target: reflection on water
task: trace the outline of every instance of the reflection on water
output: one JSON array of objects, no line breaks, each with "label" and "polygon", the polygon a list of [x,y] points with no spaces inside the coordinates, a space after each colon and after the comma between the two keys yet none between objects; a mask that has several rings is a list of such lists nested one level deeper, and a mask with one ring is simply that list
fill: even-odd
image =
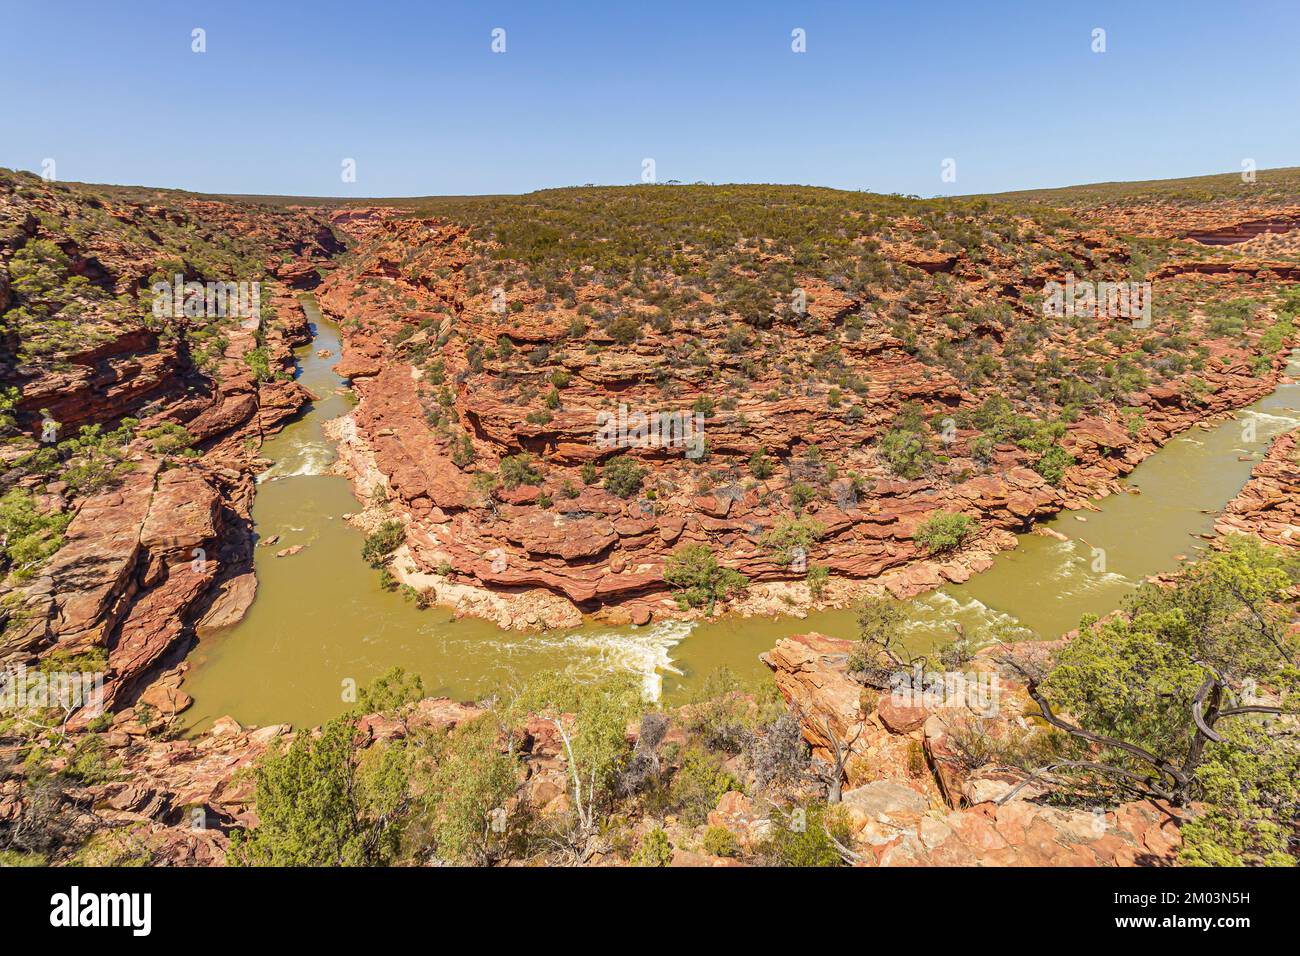
[{"label": "reflection on water", "polygon": [[[324,474],[334,455],[320,425],[348,410],[352,399],[330,367],[339,360],[339,331],[308,304],[317,339],[299,352],[300,380],[320,398],[311,410],[263,446],[263,455],[276,463],[261,478],[253,515],[258,536],[280,535],[276,546],[257,548],[258,597],[244,621],[196,648],[185,688],[197,701],[189,716],[198,727],[225,713],[247,724],[314,724],[342,711],[344,681],[364,683],[395,664],[422,675],[427,692],[471,700],[538,669],[565,668],[577,680],[616,670],[640,674],[647,695],[682,701],[718,666],[725,665],[747,682],[767,674],[757,657],[778,639],[807,629],[850,638],[857,633],[852,610],[817,612],[805,618],[729,619],[697,624],[664,621],[642,628],[589,627],[539,634],[508,632],[476,619],[455,620],[447,609],[421,610],[379,586],[379,575],[360,559],[362,536],[340,517],[358,506],[345,479]],[[914,599],[907,640],[917,651],[953,639],[955,623],[976,639],[994,625],[1016,623],[1045,638],[1075,627],[1082,613],[1108,611],[1146,575],[1176,568],[1179,556],[1194,556],[1220,508],[1237,493],[1273,435],[1300,425],[1300,387],[1286,384],[1230,421],[1176,438],[1132,473],[1127,484],[1141,493],[1103,498],[1096,512],[1065,512],[1049,524],[1071,540],[1024,534],[1015,550],[999,555],[989,572]],[[306,545],[297,555],[276,559],[275,551],[297,544]],[[1253,423],[1254,441],[1243,441],[1243,423]]]}]

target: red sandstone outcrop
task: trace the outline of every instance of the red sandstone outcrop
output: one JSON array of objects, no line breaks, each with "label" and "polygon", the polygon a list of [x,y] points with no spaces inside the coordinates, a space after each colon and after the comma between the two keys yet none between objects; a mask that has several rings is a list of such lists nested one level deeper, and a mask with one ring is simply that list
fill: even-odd
[{"label": "red sandstone outcrop", "polygon": [[1275,438],[1265,457],[1253,467],[1250,480],[1227,506],[1215,525],[1214,532],[1219,535],[1240,534],[1252,535],[1270,544],[1290,548],[1300,548],[1300,456],[1297,449],[1300,432],[1292,431]]},{"label": "red sandstone outcrop", "polygon": [[[54,243],[66,257],[71,272],[95,291],[81,302],[75,332],[47,345],[52,359],[34,358],[15,367],[0,346],[0,383],[17,385],[16,423],[27,435],[48,439],[46,417],[58,423],[58,439],[75,437],[82,426],[114,427],[125,418],[138,419],[137,436],[159,426],[184,426],[199,456],[159,454],[148,438],[138,437],[125,450],[124,475],[114,488],[72,500],[41,487],[41,477],[16,470],[5,476],[38,491],[38,500],[72,512],[64,545],[31,581],[8,581],[0,661],[33,663],[38,655],[99,649],[108,651],[107,705],[112,709],[127,705],[163,666],[188,650],[198,621],[208,630],[236,621],[252,600],[250,516],[257,446],[313,398],[290,377],[293,347],[311,341],[306,317],[294,294],[277,278],[261,281],[261,318],[212,317],[220,335],[195,318],[175,319],[164,333],[118,305],[147,286],[160,264],[190,280],[216,278],[174,261],[175,249],[163,247],[162,232],[179,228],[200,256],[207,241],[225,247],[231,235],[271,257],[267,269],[301,287],[329,256],[343,248],[326,223],[310,215],[215,201],[186,200],[157,205],[107,199],[78,187],[46,186],[14,190],[0,182],[0,264],[30,242]],[[96,228],[62,232],[59,224],[72,218],[98,223]],[[249,356],[260,349],[269,374],[260,382]],[[20,454],[37,443],[17,438],[8,445]]]},{"label": "red sandstone outcrop", "polygon": [[[193,866],[225,865],[230,829],[255,825],[253,765],[272,746],[288,746],[295,734],[287,724],[245,729],[229,717],[219,718],[207,732],[190,738],[162,739],[144,734],[127,711],[104,736],[107,755],[128,770],[119,780],[83,788],[75,796],[87,798],[96,808],[100,827],[129,828],[136,846],[146,849],[154,865]],[[428,698],[396,714],[363,716],[357,726],[363,747],[404,736],[409,731],[446,732],[481,713],[475,707],[440,698]],[[0,819],[17,810],[17,781],[0,784]],[[171,699],[162,694],[149,703],[166,715]]]},{"label": "red sandstone outcrop", "polygon": [[[1032,719],[1036,710],[1023,689],[990,652],[982,652],[967,666],[971,674],[988,679],[983,694],[963,693],[930,702],[871,690],[850,678],[845,670],[853,642],[812,633],[784,639],[762,657],[773,671],[777,687],[796,714],[815,758],[829,762],[835,747],[849,747],[842,803],[861,866],[1100,866],[1173,865],[1180,842],[1179,826],[1189,813],[1150,800],[1125,803],[1108,812],[1059,809],[1032,800],[1039,793],[1029,786],[1001,802],[1025,774],[992,765],[969,771],[945,738],[978,720],[982,734],[1023,737],[1044,731]],[[709,822],[733,828],[746,839],[755,825],[753,809],[738,795],[726,795]],[[1041,655],[1055,644],[1013,646],[1011,654]]]},{"label": "red sandstone outcrop", "polygon": [[[736,321],[721,309],[693,320],[689,338],[708,362],[669,361],[682,336],[643,325],[638,340],[619,345],[598,325],[571,339],[585,303],[601,301],[602,288],[575,276],[572,302],[560,302],[533,283],[512,286],[508,312],[494,305],[491,291],[466,280],[483,255],[462,224],[373,210],[347,209],[332,217],[354,240],[352,261],[326,278],[318,291],[322,309],[343,321],[345,347],[335,370],[351,379],[360,398],[338,466],[365,496],[381,480],[407,515],[409,566],[424,578],[450,565],[456,585],[504,591],[545,588],[578,610],[625,620],[634,608],[678,615],[662,573],[670,552],[683,544],[704,543],[753,583],[788,582],[803,576],[761,541],[790,512],[793,487],[812,482],[823,492],[799,511],[826,530],[806,558],[846,583],[827,592],[840,602],[853,596],[852,582],[879,581],[900,597],[969,577],[1038,521],[1120,489],[1120,479],[1175,434],[1260,398],[1276,384],[1284,359],[1271,355],[1262,371],[1251,340],[1208,338],[1201,366],[1126,395],[1127,412],[1108,407],[1070,422],[1060,445],[1075,460],[1054,487],[1030,468],[1034,456],[1009,442],[974,460],[974,429],[950,428],[941,463],[913,482],[894,479],[873,449],[905,402],[915,402],[937,417],[967,411],[984,395],[934,360],[921,361],[890,324],[868,316],[858,337],[830,337],[848,367],[861,374],[859,417],[849,425],[823,388],[784,388],[800,349],[820,347],[821,340],[777,315],[775,350],[786,373],[736,383],[750,353],[721,347]],[[675,410],[706,401],[708,460],[695,464],[677,447],[603,447],[596,441],[601,412],[660,408],[665,377],[671,383]],[[997,287],[961,253],[923,248],[908,240],[885,245],[886,257],[929,274],[942,273],[965,285],[964,295],[1015,301],[1055,276],[1048,262],[1031,284],[1010,276]],[[914,540],[918,527],[939,510],[962,512],[978,527],[962,552],[938,561]],[[626,452],[648,470],[643,493],[626,500],[581,480],[581,468]],[[833,327],[864,304],[815,275],[800,277],[812,321]],[[1076,256],[1081,242],[1095,268],[1128,258],[1128,247],[1107,229],[1093,228],[1077,236],[1039,238]],[[484,493],[470,479],[495,472],[503,457],[531,454],[543,471],[542,483]],[[528,380],[539,395],[557,375],[568,383],[545,411],[522,405],[511,384]],[[1062,328],[1044,345],[1069,361],[1087,357],[1079,340]],[[743,463],[762,450],[786,466],[762,480],[752,478]],[[1271,283],[1278,276],[1257,263],[1229,260],[1245,281]],[[980,318],[979,332],[996,343],[1008,333],[995,319]],[[483,358],[479,346],[505,340],[514,351]],[[736,392],[728,403],[717,402],[723,380]],[[922,223],[902,216],[899,228],[920,232]]]}]

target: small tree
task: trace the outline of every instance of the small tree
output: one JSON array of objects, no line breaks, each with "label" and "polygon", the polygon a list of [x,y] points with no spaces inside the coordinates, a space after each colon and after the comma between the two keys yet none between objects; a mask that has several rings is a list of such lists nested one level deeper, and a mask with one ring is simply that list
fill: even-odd
[{"label": "small tree", "polygon": [[63,534],[72,517],[70,513],[43,514],[36,506],[34,496],[26,489],[12,488],[0,498],[0,573],[10,569],[18,576],[25,575],[55,552],[63,544]]},{"label": "small tree", "polygon": [[399,742],[364,753],[358,749],[356,718],[350,715],[327,722],[317,736],[300,732],[287,749],[274,749],[260,761],[255,771],[258,827],[233,833],[229,862],[235,865],[302,866],[364,866],[389,864],[396,857],[401,820],[409,804],[405,747]]},{"label": "small tree", "polygon": [[896,476],[910,480],[918,478],[927,471],[933,462],[934,457],[927,434],[919,430],[896,428],[888,432],[880,442],[880,453],[890,469]]},{"label": "small tree", "polygon": [[910,669],[914,661],[906,655],[902,648],[902,640],[908,618],[906,606],[901,602],[889,596],[863,598],[857,609],[859,641],[850,656],[848,667],[850,673],[859,675],[865,683],[878,689],[889,688],[894,674]]},{"label": "small tree", "polygon": [[744,590],[748,584],[748,579],[737,571],[721,566],[713,552],[707,545],[700,543],[680,546],[669,556],[664,569],[664,578],[667,583],[679,589],[678,601],[682,607],[706,607],[710,614],[717,600],[726,598],[735,592]]},{"label": "small tree", "polygon": [[254,765],[255,801],[259,824],[254,829],[233,831],[228,862],[232,865],[296,866],[370,866],[391,864],[398,856],[401,835],[411,806],[409,779],[411,767],[409,748],[404,740],[364,747],[366,740],[357,731],[358,712],[371,707],[398,711],[424,694],[421,681],[396,667],[362,690],[356,709],[325,724],[318,733],[299,732],[286,749],[278,740]]},{"label": "small tree", "polygon": [[806,559],[813,546],[825,536],[826,528],[822,523],[811,517],[792,518],[788,517],[777,520],[772,529],[763,534],[760,539],[760,544],[772,552],[782,563],[789,564],[797,557],[801,556]]},{"label": "small tree", "polygon": [[1055,668],[1045,675],[1025,664],[1009,660],[1023,675],[1044,719],[1076,741],[1075,752],[1036,771],[1021,786],[1037,780],[1072,788],[1161,798],[1181,807],[1199,799],[1207,806],[1183,831],[1182,860],[1201,865],[1296,865],[1295,809],[1300,799],[1300,749],[1294,737],[1294,716],[1300,712],[1300,639],[1292,628],[1292,588],[1300,578],[1300,561],[1251,539],[1229,537],[1226,550],[1186,569],[1172,587],[1145,585],[1132,596],[1124,613],[1100,623],[1090,617],[1081,623],[1079,635],[1062,649]]},{"label": "small tree", "polygon": [[162,454],[174,455],[183,453],[191,449],[194,444],[193,436],[182,425],[172,422],[168,422],[145,430],[141,433],[141,437],[151,442],[155,452]]},{"label": "small tree", "polygon": [[126,447],[132,438],[138,420],[128,417],[114,430],[105,433],[100,425],[81,426],[77,436],[59,442],[57,448],[67,462],[60,476],[77,496],[94,494],[117,485],[122,477],[134,467],[126,458]]},{"label": "small tree", "polygon": [[619,498],[628,499],[641,490],[647,470],[633,459],[626,456],[619,456],[610,460],[605,466],[603,472],[603,483],[606,490]]},{"label": "small tree", "polygon": [[639,339],[641,334],[641,326],[639,320],[631,314],[624,314],[611,321],[607,328],[607,332],[618,345],[631,345]]},{"label": "small tree", "polygon": [[939,511],[926,520],[916,532],[916,539],[930,554],[942,554],[960,547],[973,530],[974,523],[970,517],[964,514]]},{"label": "small tree", "polygon": [[405,541],[405,528],[400,520],[392,519],[385,522],[367,537],[362,547],[362,555],[372,567],[378,568],[386,564],[391,554]]},{"label": "small tree", "polygon": [[520,810],[509,813],[506,807],[518,788],[518,767],[515,755],[503,751],[498,741],[498,725],[491,715],[485,715],[456,727],[447,738],[435,741],[431,748],[431,755],[437,766],[430,776],[422,808],[412,829],[429,842],[428,850],[440,859],[467,865],[491,865],[511,855],[512,845],[522,823]]},{"label": "small tree", "polygon": [[626,731],[627,724],[640,710],[640,686],[634,675],[621,675],[594,682],[575,682],[568,674],[547,671],[534,677],[522,688],[503,716],[509,726],[521,725],[528,717],[539,718],[553,725],[561,739],[571,782],[572,816],[567,830],[555,838],[581,862],[587,859],[595,848],[603,812],[609,808],[618,788],[619,777],[631,754]]},{"label": "small tree", "polygon": [[524,451],[516,455],[503,457],[500,464],[500,474],[503,485],[508,489],[514,489],[522,485],[535,485],[540,483],[542,479],[541,473],[535,466],[532,456]]}]

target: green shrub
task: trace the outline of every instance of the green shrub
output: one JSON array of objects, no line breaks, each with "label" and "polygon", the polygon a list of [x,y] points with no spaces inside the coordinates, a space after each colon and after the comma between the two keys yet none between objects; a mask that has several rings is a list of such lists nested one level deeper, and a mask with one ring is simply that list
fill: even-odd
[{"label": "green shrub", "polygon": [[511,854],[511,845],[525,821],[521,816],[526,810],[527,803],[522,801],[510,815],[506,809],[518,788],[516,758],[502,750],[498,743],[498,725],[490,714],[457,725],[449,736],[435,741],[433,752],[436,764],[420,807],[416,813],[416,827],[429,842],[438,859],[464,865],[490,865]]},{"label": "green shrub", "polygon": [[384,565],[393,551],[397,549],[405,540],[405,528],[401,521],[395,519],[386,521],[366,538],[362,551],[362,555],[372,567],[378,568]]},{"label": "green shrub", "polygon": [[17,424],[16,417],[14,413],[18,403],[22,396],[18,388],[14,386],[0,386],[0,436],[15,429]]},{"label": "green shrub", "polygon": [[679,590],[678,601],[684,607],[706,607],[711,612],[717,600],[726,598],[732,593],[744,590],[748,584],[747,578],[738,572],[720,565],[711,549],[706,544],[699,543],[680,546],[672,552],[665,565],[664,576],[666,582]]},{"label": "green shrub", "polygon": [[806,579],[810,594],[815,600],[819,600],[824,596],[829,578],[829,568],[823,565],[810,565],[807,570]]},{"label": "green shrub", "polygon": [[889,431],[880,442],[880,453],[890,469],[896,476],[909,480],[917,479],[928,470],[934,460],[928,437],[922,431],[896,428]]},{"label": "green shrub", "polygon": [[194,438],[184,427],[176,423],[169,422],[145,430],[140,434],[144,439],[150,441],[155,452],[164,455],[174,455],[182,453],[192,448],[194,443]]},{"label": "green shrub", "polygon": [[739,782],[725,770],[720,756],[698,747],[691,747],[684,752],[682,765],[673,778],[670,790],[671,799],[680,817],[691,826],[704,823],[709,812],[715,808],[720,797],[728,791],[741,789]]},{"label": "green shrub", "polygon": [[100,425],[82,426],[77,436],[58,443],[58,449],[67,462],[59,475],[69,486],[74,496],[91,495],[116,486],[123,475],[135,466],[125,459],[125,450],[139,421],[129,418],[123,420],[120,427],[105,433]]},{"label": "green shrub", "polygon": [[514,489],[522,485],[535,485],[540,483],[542,479],[541,473],[535,466],[532,456],[524,451],[518,454],[502,458],[500,465],[500,474],[503,485],[508,489]]},{"label": "green shrub", "polygon": [[607,332],[615,342],[621,345],[629,345],[637,341],[641,334],[640,323],[634,315],[626,314],[612,320],[607,327]]},{"label": "green shrub", "polygon": [[842,844],[848,845],[851,838],[851,830],[840,807],[832,807],[821,804],[809,804],[791,808],[788,814],[779,811],[772,813],[772,833],[759,847],[760,854],[773,865],[789,867],[830,867],[845,865],[831,838],[832,834]]},{"label": "green shrub", "polygon": [[710,855],[720,857],[734,857],[739,855],[739,843],[734,833],[725,827],[719,826],[709,826],[705,832],[702,843],[704,851]]},{"label": "green shrub", "polygon": [[270,382],[276,378],[275,372],[270,368],[269,355],[265,347],[259,346],[248,351],[244,357],[245,362],[253,372],[258,382]]},{"label": "green shrub", "polygon": [[923,523],[916,533],[916,539],[930,554],[940,554],[959,548],[973,530],[975,524],[970,517],[964,514],[939,511],[935,513]]},{"label": "green shrub", "polygon": [[773,552],[778,559],[787,564],[800,555],[806,558],[815,544],[825,536],[826,528],[821,522],[809,517],[779,519],[772,528],[760,537],[760,545]]},{"label": "green shrub", "polygon": [[603,472],[603,487],[612,494],[626,500],[641,490],[647,469],[628,456],[619,456],[610,460],[605,466]]},{"label": "green shrub", "polygon": [[274,748],[259,761],[254,772],[258,824],[255,829],[234,831],[228,861],[232,865],[283,866],[369,866],[390,864],[397,855],[401,815],[409,801],[404,746],[399,742],[378,746],[373,753],[359,751],[356,720],[347,716],[327,722],[316,736],[299,732],[288,749]]},{"label": "green shrub", "polygon": [[795,482],[790,486],[789,493],[790,500],[793,507],[798,510],[804,507],[816,498],[816,490],[811,486],[803,482]]},{"label": "green shrub", "polygon": [[[1083,759],[1115,768],[1166,792],[1175,805],[1202,804],[1194,822],[1184,827],[1180,860],[1191,865],[1296,865],[1295,808],[1300,797],[1300,754],[1287,715],[1274,718],[1236,709],[1240,705],[1276,706],[1288,715],[1296,712],[1296,668],[1300,644],[1292,625],[1294,602],[1291,590],[1300,579],[1300,564],[1291,553],[1261,544],[1257,538],[1227,536],[1224,549],[1184,569],[1171,584],[1143,584],[1129,597],[1123,614],[1083,619],[1077,637],[1065,645],[1041,689],[1057,713],[1067,713],[1082,730],[1107,739],[1072,740]],[[1086,794],[1105,786],[1113,799],[1127,799],[1132,785],[1076,769],[1078,787],[1068,788]],[[1156,767],[1178,768],[1177,777]]]},{"label": "green shrub", "polygon": [[1064,477],[1065,470],[1074,464],[1074,458],[1058,445],[1054,444],[1033,463],[1032,468],[1052,485],[1059,485]]},{"label": "green shrub", "polygon": [[453,441],[453,447],[451,457],[453,464],[461,468],[465,468],[471,465],[475,460],[476,456],[472,441],[466,433],[462,432]]},{"label": "green shrub", "polygon": [[14,488],[0,497],[0,569],[11,569],[23,576],[56,552],[63,542],[63,534],[72,516],[66,513],[43,514],[37,510],[33,495],[24,489]]},{"label": "green shrub", "polygon": [[686,728],[692,741],[697,741],[708,749],[735,755],[742,750],[748,735],[747,719],[749,711],[749,701],[739,680],[731,670],[724,665],[710,672],[701,687],[691,696],[685,717]]},{"label": "green shrub", "polygon": [[664,830],[660,828],[655,828],[646,834],[632,859],[632,864],[639,867],[666,867],[670,864],[672,857],[672,847]]}]

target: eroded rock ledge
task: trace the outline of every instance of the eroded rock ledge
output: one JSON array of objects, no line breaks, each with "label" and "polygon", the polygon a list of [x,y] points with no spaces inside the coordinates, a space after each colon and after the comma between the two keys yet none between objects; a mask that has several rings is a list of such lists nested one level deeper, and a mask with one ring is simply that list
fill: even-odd
[{"label": "eroded rock ledge", "polygon": [[952,736],[977,718],[983,731],[998,739],[1020,739],[1042,731],[1036,708],[1012,669],[999,664],[994,653],[1043,657],[1057,644],[1037,642],[981,651],[968,667],[972,673],[998,677],[996,715],[963,699],[935,707],[917,706],[868,690],[845,673],[853,642],[812,633],[784,639],[763,656],[785,700],[799,714],[804,736],[818,757],[828,760],[835,745],[851,742],[843,800],[863,865],[896,866],[1100,866],[1173,865],[1180,842],[1179,825],[1187,813],[1156,801],[1132,801],[1104,814],[1057,808],[1033,801],[1039,794],[1028,786],[1003,804],[999,802],[1024,776],[1000,768],[966,770],[952,743]]},{"label": "eroded rock ledge", "polygon": [[[252,569],[252,505],[255,492],[254,476],[262,464],[255,453],[265,437],[277,431],[314,397],[290,378],[259,382],[243,357],[257,345],[255,321],[231,332],[215,385],[208,394],[195,397],[193,388],[140,423],[142,430],[167,421],[184,425],[203,454],[198,458],[161,458],[142,440],[131,446],[130,469],[117,487],[77,502],[64,544],[34,580],[14,590],[0,658],[11,665],[56,652],[78,653],[98,648],[108,650],[104,705],[113,712],[128,708],[160,671],[181,661],[197,633],[236,623],[251,604],[257,585]],[[281,320],[263,335],[272,368],[291,370],[292,348],[311,340],[302,305],[281,286],[272,285],[271,302]],[[170,701],[175,711],[189,701],[181,694]]]},{"label": "eroded rock ledge", "polygon": [[1298,450],[1300,431],[1291,431],[1275,438],[1265,457],[1253,467],[1251,478],[1235,498],[1226,506],[1214,529],[1217,535],[1246,534],[1255,536],[1270,544],[1291,548],[1300,548],[1300,456]]},{"label": "eroded rock ledge", "polygon": [[[789,456],[792,472],[698,489],[696,475],[666,453],[636,452],[654,490],[653,509],[578,479],[580,466],[610,458],[595,442],[597,412],[624,401],[653,405],[651,385],[671,337],[617,349],[598,331],[589,332],[599,352],[566,353],[558,367],[572,379],[560,406],[545,424],[529,421],[494,393],[493,378],[473,368],[463,341],[510,339],[519,348],[560,349],[571,314],[532,289],[519,293],[522,308],[496,316],[485,292],[471,292],[461,276],[473,257],[465,229],[443,221],[400,217],[400,211],[377,209],[334,214],[357,242],[353,263],[327,277],[319,291],[322,308],[341,322],[346,347],[336,371],[350,378],[360,401],[353,413],[330,426],[340,449],[338,469],[352,480],[363,503],[382,485],[408,525],[406,542],[393,565],[400,578],[443,604],[517,628],[571,626],[587,613],[617,624],[700,614],[678,608],[663,577],[666,559],[681,544],[705,543],[751,582],[750,591],[725,606],[733,614],[771,614],[845,604],[879,587],[905,598],[985,570],[997,552],[1014,546],[1015,536],[1065,508],[1090,508],[1092,499],[1122,490],[1121,479],[1174,436],[1222,417],[1268,393],[1279,379],[1286,358],[1273,354],[1261,366],[1251,343],[1212,343],[1195,397],[1183,377],[1134,392],[1127,421],[1116,411],[1074,420],[1059,444],[1075,461],[1055,487],[1026,465],[1025,455],[1012,444],[999,445],[985,474],[968,457],[975,432],[955,430],[947,475],[901,481],[867,461],[868,487],[854,491],[843,477],[830,483],[828,494],[802,510],[826,532],[807,560],[828,569],[832,579],[820,598],[761,539],[785,516],[801,455],[814,443],[824,457],[860,461],[859,443],[879,438],[900,404],[912,400],[955,411],[974,402],[943,369],[923,366],[882,327],[843,347],[871,367],[864,418],[849,430],[827,413],[824,395],[764,396],[757,385],[734,409],[719,409],[707,420],[709,448],[741,460],[761,450]],[[461,459],[468,449],[489,474],[506,456],[529,452],[546,465],[542,483],[500,490],[488,502]],[[956,554],[935,558],[915,539],[919,527],[937,512],[960,512],[975,519],[978,530]],[[829,321],[855,307],[853,300],[811,279],[813,316]],[[429,426],[434,393],[464,429],[463,448]],[[681,401],[710,394],[710,377],[679,370],[685,384]],[[720,317],[699,334],[714,347],[727,329]],[[432,355],[442,377],[434,389],[427,381]],[[1097,254],[1117,254],[1111,240],[1101,237]],[[361,513],[356,522],[370,530],[381,518]],[[498,361],[492,375],[512,374]]]}]

